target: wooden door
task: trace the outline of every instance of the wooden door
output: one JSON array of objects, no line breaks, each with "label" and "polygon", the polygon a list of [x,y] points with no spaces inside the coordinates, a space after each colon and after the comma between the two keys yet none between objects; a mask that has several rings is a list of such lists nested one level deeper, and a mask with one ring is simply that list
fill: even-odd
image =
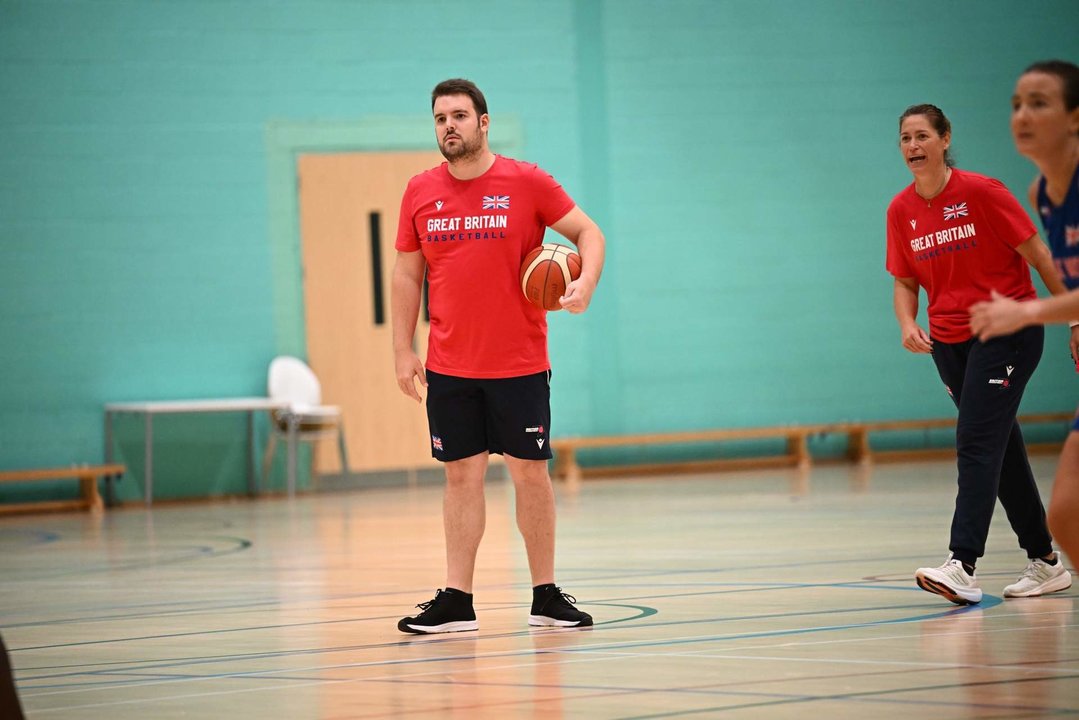
[{"label": "wooden door", "polygon": [[[298,158],[299,197],[307,348],[309,362],[322,384],[324,402],[342,407],[350,469],[355,472],[433,466],[424,407],[403,395],[396,386],[393,361],[390,293],[400,199],[410,177],[443,161],[437,152],[306,154]],[[331,442],[322,442],[315,453],[316,472],[339,471],[337,451]],[[421,358],[425,358],[428,328],[422,309],[415,342]]]}]

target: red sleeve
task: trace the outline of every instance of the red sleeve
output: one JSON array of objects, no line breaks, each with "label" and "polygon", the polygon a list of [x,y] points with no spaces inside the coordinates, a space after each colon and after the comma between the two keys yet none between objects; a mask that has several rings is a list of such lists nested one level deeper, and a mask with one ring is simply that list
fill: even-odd
[{"label": "red sleeve", "polygon": [[414,183],[410,180],[404,193],[401,203],[399,219],[395,244],[395,249],[404,252],[414,252],[421,249],[420,240],[417,234],[414,221]]},{"label": "red sleeve", "polygon": [[1002,182],[988,177],[983,187],[984,201],[982,209],[995,234],[1011,247],[1015,248],[1032,237],[1037,231],[1032,221],[1020,203]]},{"label": "red sleeve", "polygon": [[533,184],[537,215],[542,223],[548,227],[556,223],[575,207],[575,203],[558,182],[548,173],[536,166],[533,175]]},{"label": "red sleeve", "polygon": [[888,209],[886,217],[886,270],[895,277],[904,278],[911,278],[915,275],[907,260],[902,244],[903,240],[899,232],[895,221],[897,216],[893,203]]}]

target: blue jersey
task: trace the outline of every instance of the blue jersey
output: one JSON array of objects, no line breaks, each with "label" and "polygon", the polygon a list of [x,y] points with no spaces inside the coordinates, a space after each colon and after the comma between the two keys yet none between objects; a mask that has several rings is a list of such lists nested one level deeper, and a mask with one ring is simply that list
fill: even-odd
[{"label": "blue jersey", "polygon": [[1079,168],[1077,168],[1062,204],[1054,207],[1046,193],[1046,178],[1042,175],[1038,180],[1037,199],[1038,212],[1042,222],[1055,263],[1068,290],[1079,288]]}]

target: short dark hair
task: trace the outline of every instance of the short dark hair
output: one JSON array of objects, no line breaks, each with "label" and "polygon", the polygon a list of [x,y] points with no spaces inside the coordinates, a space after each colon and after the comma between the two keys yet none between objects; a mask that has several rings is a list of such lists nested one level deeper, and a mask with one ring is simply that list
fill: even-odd
[{"label": "short dark hair", "polygon": [[1070,111],[1079,107],[1079,66],[1067,61],[1053,59],[1033,63],[1023,71],[1023,75],[1034,72],[1055,75],[1061,79],[1063,87],[1063,96],[1066,109]]},{"label": "short dark hair", "polygon": [[[951,132],[951,123],[940,108],[934,105],[926,103],[909,106],[899,117],[899,125],[901,130],[903,121],[908,117],[916,115],[922,115],[926,117],[939,136],[943,137]],[[955,167],[955,162],[950,149],[945,151],[944,159],[947,167]]]},{"label": "short dark hair", "polygon": [[431,103],[433,108],[437,98],[450,95],[465,95],[470,96],[478,117],[488,113],[487,103],[484,96],[475,83],[466,79],[456,78],[443,81],[436,85],[432,92]]}]

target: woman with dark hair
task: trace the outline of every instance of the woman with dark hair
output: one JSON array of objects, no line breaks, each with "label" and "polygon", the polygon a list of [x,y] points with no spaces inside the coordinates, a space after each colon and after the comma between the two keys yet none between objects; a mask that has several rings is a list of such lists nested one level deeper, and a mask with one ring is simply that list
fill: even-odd
[{"label": "woman with dark hair", "polygon": [[[1039,174],[1030,185],[1028,193],[1031,206],[1041,219],[1059,274],[1068,290],[1079,288],[1079,67],[1069,62],[1053,60],[1032,64],[1018,79],[1012,99],[1011,129],[1016,148],[1038,168]],[[1070,342],[1073,358],[1079,359],[1079,322],[1073,322]]]},{"label": "woman with dark hair", "polygon": [[[887,269],[894,277],[893,302],[904,348],[913,353],[931,353],[939,374],[958,411],[956,436],[958,485],[949,545],[951,554],[942,566],[919,568],[914,575],[919,586],[960,605],[980,602],[982,595],[975,574],[976,561],[984,554],[990,523],[998,496],[1028,558],[1041,560],[1053,575],[1032,588],[1026,575],[1004,589],[1005,597],[1037,595],[1069,588],[1071,579],[1055,552],[1016,416],[1024,389],[1041,358],[1045,330],[1038,325],[983,343],[972,336],[968,316],[970,305],[989,298],[993,290],[1020,301],[1036,297],[1028,266],[1033,266],[1053,293],[1063,292],[1049,252],[1021,206],[1000,181],[954,167],[949,151],[952,139],[950,122],[937,106],[911,105],[899,118],[899,149],[915,181],[892,199],[887,212]],[[921,287],[928,296],[929,333],[916,320]]]},{"label": "woman with dark hair", "polygon": [[[1059,274],[1073,296],[1079,296],[1079,67],[1067,61],[1051,60],[1033,63],[1018,79],[1012,99],[1011,127],[1016,148],[1036,165],[1039,173],[1029,187],[1029,200],[1043,225]],[[1019,304],[1003,297],[972,308],[972,328],[984,340],[1034,324],[1056,320],[1070,322],[1070,351],[1079,373],[1079,297]],[[1078,412],[1060,457],[1048,516],[1050,528],[1073,563],[1079,562],[1079,416]],[[1049,571],[1033,559],[1028,569],[1032,583]]]}]

